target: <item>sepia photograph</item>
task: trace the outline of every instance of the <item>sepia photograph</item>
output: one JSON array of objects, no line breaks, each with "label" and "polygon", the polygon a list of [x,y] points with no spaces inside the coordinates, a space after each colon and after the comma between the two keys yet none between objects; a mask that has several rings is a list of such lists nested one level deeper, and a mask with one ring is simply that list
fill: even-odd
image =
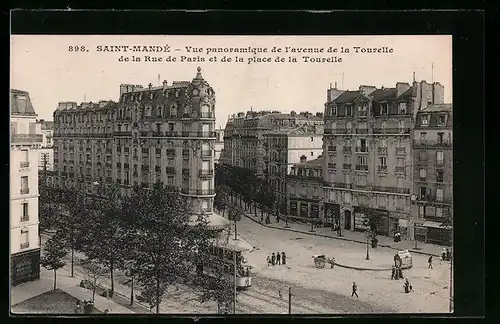
[{"label": "sepia photograph", "polygon": [[113,314],[291,314],[295,315],[398,314],[449,314],[454,312],[452,35],[255,36],[179,35],[17,35],[10,36],[10,302],[12,314],[90,315]]}]

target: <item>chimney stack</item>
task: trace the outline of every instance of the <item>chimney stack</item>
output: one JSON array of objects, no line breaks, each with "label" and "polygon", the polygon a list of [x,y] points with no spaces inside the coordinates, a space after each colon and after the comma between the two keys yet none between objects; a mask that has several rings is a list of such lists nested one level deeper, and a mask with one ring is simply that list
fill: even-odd
[{"label": "chimney stack", "polygon": [[151,84],[153,83],[149,83],[148,85],[150,91],[151,90],[153,85]]}]

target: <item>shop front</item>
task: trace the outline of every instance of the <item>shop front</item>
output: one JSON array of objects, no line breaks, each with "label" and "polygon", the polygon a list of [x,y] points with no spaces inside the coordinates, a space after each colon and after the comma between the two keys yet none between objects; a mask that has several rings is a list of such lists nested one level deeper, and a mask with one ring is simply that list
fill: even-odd
[{"label": "shop front", "polygon": [[330,226],[336,223],[336,222],[340,222],[340,205],[338,204],[330,203],[326,203],[324,204],[325,212],[324,221],[325,225]]},{"label": "shop front", "polygon": [[354,206],[354,231],[365,231],[369,229],[369,227],[366,223],[366,219],[367,215],[376,215],[377,218],[376,231],[378,235],[382,235],[389,236],[390,230],[390,226],[389,213],[387,210],[362,207]]},{"label": "shop front", "polygon": [[308,218],[309,216],[309,207],[307,202],[305,202],[301,201],[300,204],[299,211],[300,209],[300,217],[304,218]]},{"label": "shop front", "polygon": [[421,224],[414,224],[414,240],[422,242],[426,242],[427,228]]},{"label": "shop front", "polygon": [[13,286],[26,282],[35,280],[40,278],[40,249],[34,249],[28,251],[15,254],[11,255],[11,281]]},{"label": "shop front", "polygon": [[451,227],[446,226],[442,226],[441,223],[431,221],[427,221],[423,224],[426,228],[427,233],[426,234],[426,242],[428,243],[449,246],[451,246],[451,233],[452,235]]},{"label": "shop front", "polygon": [[298,202],[295,200],[290,200],[290,215],[293,216],[298,216]]}]

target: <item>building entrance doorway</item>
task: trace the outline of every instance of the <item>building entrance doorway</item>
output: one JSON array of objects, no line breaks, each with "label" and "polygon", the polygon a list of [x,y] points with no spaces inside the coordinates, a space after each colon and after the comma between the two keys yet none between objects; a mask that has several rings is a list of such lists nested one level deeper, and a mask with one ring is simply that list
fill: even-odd
[{"label": "building entrance doorway", "polygon": [[351,211],[349,210],[345,210],[344,213],[344,226],[345,230],[350,230],[351,228]]}]

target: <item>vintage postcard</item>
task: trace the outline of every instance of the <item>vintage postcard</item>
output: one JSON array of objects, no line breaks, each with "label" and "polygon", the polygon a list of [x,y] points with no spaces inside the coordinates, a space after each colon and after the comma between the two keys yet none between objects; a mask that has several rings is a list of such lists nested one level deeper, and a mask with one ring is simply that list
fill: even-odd
[{"label": "vintage postcard", "polygon": [[453,313],[453,160],[452,37],[446,35],[354,36],[291,36],[11,35],[10,156],[10,297],[12,314],[282,314]]}]

